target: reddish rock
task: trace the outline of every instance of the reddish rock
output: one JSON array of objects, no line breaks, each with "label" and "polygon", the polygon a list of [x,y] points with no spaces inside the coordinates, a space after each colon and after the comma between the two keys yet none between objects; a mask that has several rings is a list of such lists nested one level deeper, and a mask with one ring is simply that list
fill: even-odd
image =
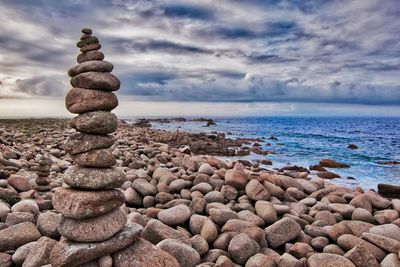
[{"label": "reddish rock", "polygon": [[9,184],[10,185],[18,191],[20,192],[24,192],[28,191],[32,189],[32,187],[29,182],[25,177],[13,174],[7,179],[7,180]]},{"label": "reddish rock", "polygon": [[114,266],[117,267],[135,266],[136,267],[178,267],[180,266],[177,260],[171,255],[163,250],[160,249],[151,243],[142,238],[140,238],[124,249],[118,251],[112,255],[113,259]]},{"label": "reddish rock", "polygon": [[322,159],[321,161],[320,159],[319,165],[323,167],[332,168],[349,168],[350,166],[346,164],[337,162],[333,160],[329,159]]},{"label": "reddish rock", "polygon": [[4,229],[0,231],[0,251],[14,250],[23,245],[30,242],[38,240],[41,236],[40,233],[33,223],[29,222],[25,222],[23,223],[17,224]]},{"label": "reddish rock", "polygon": [[346,257],[334,254],[326,253],[320,253],[312,255],[308,258],[307,263],[309,267],[322,267],[320,266],[329,267],[339,267],[337,266],[344,267],[355,267],[355,265],[348,259]]},{"label": "reddish rock", "polygon": [[41,237],[36,243],[36,244],[35,248],[30,251],[29,252],[26,257],[22,266],[23,267],[32,267],[43,266],[50,263],[50,254],[53,248],[57,243],[57,241],[47,237]]},{"label": "reddish rock", "polygon": [[84,219],[96,217],[108,213],[122,205],[125,201],[125,195],[119,190],[84,191],[62,187],[56,189],[53,198],[53,207],[65,217],[77,219]]},{"label": "reddish rock", "polygon": [[231,169],[227,171],[224,178],[226,184],[232,186],[237,189],[239,190],[244,189],[249,180],[248,179],[248,175],[241,170],[233,169]]},{"label": "reddish rock", "polygon": [[180,266],[183,267],[191,267],[195,266],[201,262],[200,256],[197,251],[190,246],[177,240],[173,239],[165,239],[157,244],[157,247],[165,251],[174,257],[178,261]]},{"label": "reddish rock", "polygon": [[118,100],[115,94],[108,92],[96,90],[87,89],[79,88],[72,88],[66,96],[65,101],[66,106],[67,110],[72,113],[79,114],[87,112],[100,110],[103,111],[110,111],[118,106]]},{"label": "reddish rock", "polygon": [[74,267],[84,263],[89,262],[102,256],[116,252],[134,243],[139,238],[143,228],[137,224],[131,224],[124,227],[120,232],[103,242],[89,243],[75,242],[67,240],[63,240],[55,245],[51,253],[50,262],[52,266],[69,267]]},{"label": "reddish rock", "polygon": [[58,228],[60,234],[65,237],[71,240],[79,242],[99,242],[108,239],[114,235],[121,230],[124,226],[127,220],[127,216],[125,212],[122,208],[119,208],[106,214],[102,215],[98,217],[81,220],[76,220],[64,217],[62,217],[60,224]]},{"label": "reddish rock", "polygon": [[116,159],[113,154],[111,149],[109,148],[107,149],[97,149],[86,152],[85,152],[78,154],[70,155],[73,161],[79,165],[83,167],[98,167],[96,168],[110,167],[114,166],[116,163]]}]

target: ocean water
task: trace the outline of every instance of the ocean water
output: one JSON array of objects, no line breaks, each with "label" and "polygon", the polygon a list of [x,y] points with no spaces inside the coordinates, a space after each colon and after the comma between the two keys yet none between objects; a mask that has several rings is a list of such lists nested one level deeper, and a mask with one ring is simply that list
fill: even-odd
[{"label": "ocean water", "polygon": [[[351,165],[349,169],[329,169],[342,177],[335,179],[331,182],[347,185],[351,187],[358,186],[365,188],[376,188],[378,183],[387,183],[400,185],[400,165],[381,165],[376,163],[380,161],[400,161],[400,118],[374,118],[356,117],[352,118],[336,117],[309,117],[305,118],[295,117],[240,117],[220,118],[213,118],[216,124],[210,127],[204,127],[205,123],[192,121],[182,122],[160,123],[152,122],[152,126],[159,129],[174,130],[178,129],[191,132],[209,132],[214,131],[232,133],[228,138],[240,138],[244,137],[257,138],[264,138],[265,142],[261,143],[264,149],[275,152],[266,156],[253,154],[239,158],[249,160],[268,159],[273,162],[273,166],[266,166],[270,169],[289,165],[308,166],[318,163],[321,158],[328,158]],[[355,150],[347,149],[348,144],[356,144],[359,148]],[[279,139],[277,140],[269,140],[270,135]],[[347,179],[354,176],[355,180]]]}]

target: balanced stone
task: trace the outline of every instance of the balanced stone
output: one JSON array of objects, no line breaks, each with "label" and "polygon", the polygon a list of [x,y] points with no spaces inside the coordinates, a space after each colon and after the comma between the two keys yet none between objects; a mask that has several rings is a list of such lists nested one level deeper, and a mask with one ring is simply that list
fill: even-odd
[{"label": "balanced stone", "polygon": [[71,80],[71,84],[73,87],[77,87],[89,89],[97,89],[107,91],[114,91],[118,90],[120,86],[120,82],[118,78],[111,73],[103,72],[97,72],[92,71],[88,72],[85,72],[73,77]]},{"label": "balanced stone", "polygon": [[104,54],[100,51],[94,50],[96,51],[90,51],[83,53],[79,54],[77,58],[77,62],[80,63],[88,61],[97,60],[98,60],[100,61],[104,59]]},{"label": "balanced stone", "polygon": [[81,35],[80,40],[84,40],[91,37],[93,35],[91,34],[87,34],[85,33]]},{"label": "balanced stone", "polygon": [[61,235],[71,240],[79,242],[100,242],[106,240],[110,238],[121,230],[124,226],[127,221],[127,215],[121,207],[115,210],[103,215],[98,217],[81,220],[77,220],[65,217],[62,217],[58,229]]},{"label": "balanced stone", "polygon": [[73,166],[68,168],[64,175],[64,182],[70,186],[76,188],[90,190],[110,189],[118,187],[122,185],[126,180],[125,174],[121,171],[115,168],[88,168],[77,166]]},{"label": "balanced stone", "polygon": [[78,42],[77,45],[78,48],[82,48],[83,46],[95,43],[99,43],[99,41],[97,37],[95,36],[91,36],[89,37],[84,39]]},{"label": "balanced stone", "polygon": [[91,43],[93,44],[89,44],[84,46],[79,50],[82,52],[86,52],[90,51],[97,50],[101,49],[101,45],[98,43]]},{"label": "balanced stone", "polygon": [[109,148],[114,144],[115,140],[114,136],[106,135],[96,135],[81,133],[77,133],[70,136],[67,141],[65,146],[65,150],[70,154],[77,154],[85,152],[96,149],[105,148]]},{"label": "balanced stone", "polygon": [[93,150],[77,154],[70,155],[73,161],[79,165],[85,167],[111,167],[115,165],[116,164],[116,160],[113,154],[111,149],[96,149],[94,150]]},{"label": "balanced stone", "polygon": [[110,63],[106,61],[96,60],[89,60],[91,61],[86,61],[79,64],[69,69],[68,74],[71,78],[77,75],[82,73],[94,71],[101,72],[111,72],[113,69],[113,64]]},{"label": "balanced stone", "polygon": [[92,29],[88,28],[83,28],[81,31],[82,33],[87,34],[92,34]]},{"label": "balanced stone", "polygon": [[124,194],[119,190],[84,191],[61,187],[56,190],[53,197],[53,207],[64,216],[69,218],[82,219],[92,218],[106,214],[119,207],[125,202]]},{"label": "balanced stone", "polygon": [[118,100],[115,94],[109,92],[79,88],[72,88],[68,93],[65,100],[66,106],[68,110],[72,113],[80,114],[86,112],[99,110],[106,111],[110,111],[118,106]]},{"label": "balanced stone", "polygon": [[115,114],[109,112],[101,111],[95,111],[93,112],[89,112],[81,114],[72,119],[71,123],[71,127],[72,127],[81,132],[93,134],[102,134],[100,135],[112,133],[116,131],[118,126],[118,120]]},{"label": "balanced stone", "polygon": [[139,224],[129,224],[114,236],[104,242],[92,243],[79,243],[68,240],[64,240],[55,245],[51,253],[50,262],[52,266],[67,267],[74,267],[93,260],[100,257],[120,250],[132,244],[135,240],[139,238],[143,229]]}]

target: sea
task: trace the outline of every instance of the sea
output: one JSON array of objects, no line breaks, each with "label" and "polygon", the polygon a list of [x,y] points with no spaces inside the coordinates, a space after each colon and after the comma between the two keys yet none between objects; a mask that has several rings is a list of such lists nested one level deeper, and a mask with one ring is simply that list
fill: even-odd
[{"label": "sea", "polygon": [[[205,128],[205,121],[191,121],[195,118],[187,118],[185,122],[172,121],[168,123],[152,122],[152,127],[172,131],[176,130],[192,132],[210,132],[214,131],[227,133],[227,138],[254,138],[263,139],[262,145],[263,149],[274,152],[266,156],[254,154],[242,157],[235,157],[230,159],[257,160],[268,159],[273,162],[273,166],[262,166],[269,169],[279,168],[288,165],[294,165],[306,167],[316,164],[324,157],[348,164],[351,168],[343,169],[328,169],[338,174],[342,177],[330,181],[334,183],[351,187],[360,186],[365,189],[376,189],[379,183],[386,183],[400,185],[400,165],[382,165],[377,162],[400,161],[400,118],[356,117],[211,117],[216,124]],[[359,149],[348,149],[349,144],[355,144]]]}]

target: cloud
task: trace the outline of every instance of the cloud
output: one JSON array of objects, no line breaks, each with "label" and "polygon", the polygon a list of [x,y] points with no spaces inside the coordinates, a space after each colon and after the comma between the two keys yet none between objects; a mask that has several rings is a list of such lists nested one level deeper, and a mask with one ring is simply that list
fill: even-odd
[{"label": "cloud", "polygon": [[93,27],[94,33],[100,40],[107,60],[115,65],[114,73],[122,80],[122,87],[118,94],[125,99],[136,99],[145,101],[258,102],[334,103],[380,105],[400,105],[400,22],[399,18],[400,8],[396,0],[343,1],[257,0],[240,1],[180,0],[124,1],[120,0],[102,1],[87,0],[83,1],[17,1],[0,2],[0,97],[51,97],[61,99],[69,88],[67,69],[75,64],[75,57],[79,52],[75,44],[80,37],[79,29],[84,26]]}]

